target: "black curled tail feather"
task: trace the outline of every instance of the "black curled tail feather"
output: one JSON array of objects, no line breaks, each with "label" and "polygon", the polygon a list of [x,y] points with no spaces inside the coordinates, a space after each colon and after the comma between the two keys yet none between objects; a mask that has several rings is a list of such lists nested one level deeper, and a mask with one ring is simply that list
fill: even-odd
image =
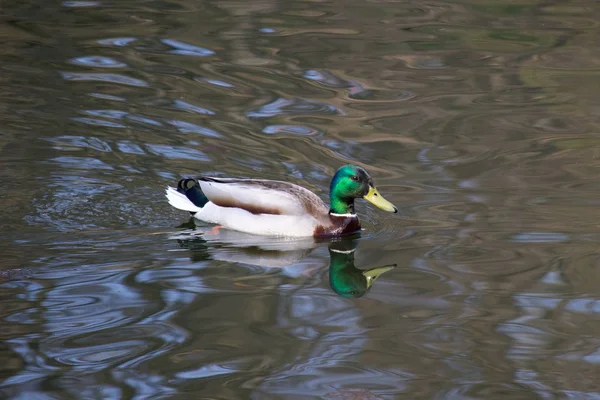
[{"label": "black curled tail feather", "polygon": [[195,179],[189,178],[184,178],[179,181],[177,187],[177,191],[183,194],[196,206],[202,208],[209,201],[202,191],[198,183]]}]

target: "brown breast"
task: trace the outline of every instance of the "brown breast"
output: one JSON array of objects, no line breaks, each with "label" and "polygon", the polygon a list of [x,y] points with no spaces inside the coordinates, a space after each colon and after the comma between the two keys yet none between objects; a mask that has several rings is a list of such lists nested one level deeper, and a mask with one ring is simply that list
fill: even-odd
[{"label": "brown breast", "polygon": [[352,217],[346,217],[329,215],[329,221],[326,223],[318,225],[315,229],[314,234],[315,237],[327,237],[340,236],[355,233],[361,229],[360,223],[358,218],[356,215]]}]

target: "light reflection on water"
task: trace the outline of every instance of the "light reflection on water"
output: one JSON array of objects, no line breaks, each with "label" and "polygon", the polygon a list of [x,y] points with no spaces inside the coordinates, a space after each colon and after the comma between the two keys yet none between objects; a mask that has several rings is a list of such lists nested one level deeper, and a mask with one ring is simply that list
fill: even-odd
[{"label": "light reflection on water", "polygon": [[[69,1],[53,4],[14,2],[3,7],[9,17],[0,32],[3,42],[0,103],[2,167],[0,303],[2,354],[0,397],[15,398],[362,398],[598,398],[596,366],[598,362],[598,186],[598,11],[597,3],[440,1],[426,2],[243,2],[135,1],[121,2]],[[400,207],[399,216],[388,216],[362,202],[357,206],[365,229],[352,258],[332,258],[332,243],[294,242],[214,235],[210,227],[197,226],[191,239],[186,215],[168,207],[162,189],[184,175],[252,176],[293,181],[325,196],[331,175],[342,163],[360,163],[370,171],[383,195]],[[393,264],[367,292],[362,271]],[[358,298],[340,296],[331,283],[353,282]]]}]

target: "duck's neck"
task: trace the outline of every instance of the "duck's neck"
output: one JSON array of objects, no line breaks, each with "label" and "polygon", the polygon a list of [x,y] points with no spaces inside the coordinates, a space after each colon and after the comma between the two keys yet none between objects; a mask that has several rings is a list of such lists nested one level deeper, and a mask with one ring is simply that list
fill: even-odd
[{"label": "duck's neck", "polygon": [[355,249],[330,249],[330,264],[329,269],[336,271],[341,271],[348,268],[352,269],[354,266],[354,255]]},{"label": "duck's neck", "polygon": [[339,215],[355,215],[354,203],[354,198],[346,199],[348,198],[343,198],[336,194],[333,190],[330,195],[330,214]]},{"label": "duck's neck", "polygon": [[329,282],[332,289],[338,294],[344,297],[360,297],[360,293],[361,281],[365,279],[360,274],[360,270],[357,269],[354,264],[354,250],[350,250],[342,251],[330,249]]}]

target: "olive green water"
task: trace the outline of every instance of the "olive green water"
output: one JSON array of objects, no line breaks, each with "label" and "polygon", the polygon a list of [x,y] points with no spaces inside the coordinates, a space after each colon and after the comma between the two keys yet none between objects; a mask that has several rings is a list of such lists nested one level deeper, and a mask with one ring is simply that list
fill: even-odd
[{"label": "olive green water", "polygon": [[[595,0],[313,1],[3,1],[0,13],[0,258],[0,399],[600,399],[600,26],[600,7]],[[206,174],[282,179],[303,185],[326,198],[330,177],[341,164],[358,163],[369,170],[383,195],[401,209],[397,215],[384,213],[361,201],[356,205],[366,231],[355,242],[319,243],[255,238],[189,223],[187,214],[169,207],[162,190],[185,175]],[[385,268],[370,288],[363,272]]]}]

